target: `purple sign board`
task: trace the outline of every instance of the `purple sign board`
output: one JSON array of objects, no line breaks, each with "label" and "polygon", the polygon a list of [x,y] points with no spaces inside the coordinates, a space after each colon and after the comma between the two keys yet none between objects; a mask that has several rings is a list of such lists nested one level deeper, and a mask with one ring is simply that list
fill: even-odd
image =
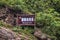
[{"label": "purple sign board", "polygon": [[22,16],[18,16],[18,24],[21,25],[31,25],[29,26],[33,25],[34,27],[35,23],[35,15],[20,15]]}]

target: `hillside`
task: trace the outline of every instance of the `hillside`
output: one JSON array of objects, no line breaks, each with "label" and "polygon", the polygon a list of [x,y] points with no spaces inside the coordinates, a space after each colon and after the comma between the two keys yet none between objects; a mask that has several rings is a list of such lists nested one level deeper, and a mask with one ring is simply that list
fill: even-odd
[{"label": "hillside", "polygon": [[[27,28],[23,29],[20,27],[16,27],[15,25],[15,27],[8,24],[4,24],[3,22],[0,22],[0,40],[50,40],[50,39],[49,35],[42,33],[40,29],[39,31],[38,29],[34,32],[33,29],[31,28],[32,29],[25,27]],[[33,32],[35,33],[33,34],[31,33]]]},{"label": "hillside", "polygon": [[[29,37],[29,40],[35,40],[36,39],[36,40],[48,40],[46,38],[42,38],[42,36],[40,35],[40,32],[43,32],[41,33],[43,36],[44,37],[45,34],[45,37],[47,36],[47,38],[51,38],[49,40],[51,39],[51,40],[60,40],[60,0],[0,0],[0,25],[1,27],[6,28],[12,30],[13,32],[23,35],[24,37],[22,38]],[[9,13],[12,14],[12,15],[10,16],[10,18],[12,17],[13,14],[19,13],[20,14],[19,12],[22,12],[22,13],[27,13],[27,14],[35,14],[35,19],[36,19],[36,29],[33,28],[34,27],[28,26],[28,27],[27,26],[22,27],[22,26],[17,26],[17,27],[13,26],[9,24],[8,23],[10,23],[10,22],[7,23],[5,21],[6,18],[9,17],[7,16]],[[11,20],[11,19],[8,19],[8,20]],[[36,30],[38,29],[39,31]],[[12,20],[11,22],[13,22]],[[14,18],[11,18],[14,19]],[[28,35],[26,36],[26,35]],[[36,31],[36,32],[35,31]],[[41,38],[42,38],[42,39]],[[23,39],[22,40],[23,40]]]}]

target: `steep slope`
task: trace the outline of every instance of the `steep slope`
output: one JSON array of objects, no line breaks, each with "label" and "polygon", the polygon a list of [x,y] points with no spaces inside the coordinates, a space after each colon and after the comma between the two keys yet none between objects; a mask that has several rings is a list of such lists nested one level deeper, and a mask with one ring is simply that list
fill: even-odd
[{"label": "steep slope", "polygon": [[33,35],[27,35],[21,32],[20,34],[19,34],[15,32],[11,31],[12,30],[4,27],[0,27],[0,40],[38,40],[35,38],[31,36]]}]

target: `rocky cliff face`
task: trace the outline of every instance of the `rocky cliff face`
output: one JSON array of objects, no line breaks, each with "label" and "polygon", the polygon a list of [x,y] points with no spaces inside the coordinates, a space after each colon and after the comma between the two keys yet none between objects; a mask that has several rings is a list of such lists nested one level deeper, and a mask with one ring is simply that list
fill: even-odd
[{"label": "rocky cliff face", "polygon": [[25,33],[21,34],[22,33],[19,34],[15,32],[14,32],[10,29],[2,27],[0,27],[0,40],[37,40],[37,39],[32,37],[31,39],[28,35],[22,35]]},{"label": "rocky cliff face", "polygon": [[51,40],[48,35],[41,32],[41,30],[37,29],[34,33],[34,34],[38,39],[39,40]]},{"label": "rocky cliff face", "polygon": [[0,20],[4,20],[2,21],[5,22],[9,24],[13,24],[14,20],[13,21],[14,17],[14,16],[11,10],[11,13],[8,7],[0,7]]},{"label": "rocky cliff face", "polygon": [[21,36],[20,38],[19,35],[15,35],[17,34],[12,31],[8,29],[2,27],[1,29],[0,27],[0,40],[21,40]]},{"label": "rocky cliff face", "polygon": [[4,19],[3,20],[5,19],[7,15],[7,11],[8,9],[4,6],[5,7],[0,7],[0,20]]},{"label": "rocky cliff face", "polygon": [[13,8],[6,6],[2,7],[0,7],[0,20],[4,20],[2,21],[5,22],[8,24],[14,25],[14,19],[16,19],[16,17],[15,17],[17,13],[21,13],[21,10],[14,10]]},{"label": "rocky cliff face", "polygon": [[0,17],[3,16],[5,16],[7,11],[7,9],[5,8],[0,8]]}]

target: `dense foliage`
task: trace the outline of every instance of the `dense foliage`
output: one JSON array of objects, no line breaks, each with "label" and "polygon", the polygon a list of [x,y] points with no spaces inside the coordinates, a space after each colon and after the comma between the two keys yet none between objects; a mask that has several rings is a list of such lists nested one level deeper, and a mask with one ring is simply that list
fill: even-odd
[{"label": "dense foliage", "polygon": [[0,6],[5,5],[12,7],[17,10],[20,9],[26,12],[31,13],[35,13],[36,14],[36,18],[37,24],[42,30],[43,32],[51,36],[52,40],[60,40],[60,0],[0,0]]}]

